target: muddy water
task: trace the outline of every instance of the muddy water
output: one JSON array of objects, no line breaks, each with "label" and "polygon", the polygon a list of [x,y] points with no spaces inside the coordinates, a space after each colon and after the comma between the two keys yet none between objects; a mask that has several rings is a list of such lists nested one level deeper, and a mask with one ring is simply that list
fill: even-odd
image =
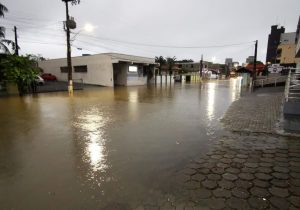
[{"label": "muddy water", "polygon": [[165,86],[105,88],[93,87],[75,93],[73,97],[69,97],[66,93],[55,93],[41,94],[36,96],[0,98],[0,209],[112,209],[118,206],[122,209],[133,209],[144,203],[155,194],[161,196],[172,193],[176,185],[172,178],[174,172],[180,169],[192,159],[207,151],[211,142],[216,138],[222,130],[218,121],[231,103],[239,97],[240,89],[235,79],[228,81],[214,81],[201,84],[197,83],[189,84],[176,84],[171,86]]}]

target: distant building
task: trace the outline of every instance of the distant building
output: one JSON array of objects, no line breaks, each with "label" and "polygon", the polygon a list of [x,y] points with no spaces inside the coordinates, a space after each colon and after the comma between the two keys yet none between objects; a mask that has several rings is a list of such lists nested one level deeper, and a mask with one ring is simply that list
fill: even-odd
[{"label": "distant building", "polygon": [[285,28],[283,27],[278,28],[278,25],[275,25],[271,26],[271,33],[269,34],[268,41],[267,52],[266,59],[266,63],[277,63],[280,61],[276,60],[277,52],[278,45],[280,44],[280,40],[281,34],[285,32]]},{"label": "distant building", "polygon": [[246,58],[246,63],[253,63],[254,61],[254,56],[248,56],[248,58]]},{"label": "distant building", "polygon": [[279,62],[281,64],[287,64],[295,66],[296,60],[299,60],[298,63],[300,61],[300,59],[295,58],[296,46],[295,39],[296,41],[296,32],[293,32],[289,33],[285,33],[281,34],[280,43],[280,44],[277,49],[277,58],[276,58]]}]

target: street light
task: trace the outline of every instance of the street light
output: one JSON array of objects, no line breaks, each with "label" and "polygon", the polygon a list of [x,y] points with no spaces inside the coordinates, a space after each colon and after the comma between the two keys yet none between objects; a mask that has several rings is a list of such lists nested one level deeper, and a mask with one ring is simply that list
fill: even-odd
[{"label": "street light", "polygon": [[71,53],[70,34],[70,29],[75,29],[76,27],[76,23],[73,18],[70,18],[69,13],[68,2],[71,2],[72,6],[74,4],[79,4],[80,2],[80,0],[63,0],[61,1],[65,2],[66,8],[66,19],[65,23],[67,40],[67,54],[68,72],[68,89],[69,95],[71,95],[73,94],[73,90],[72,73],[72,68]]}]

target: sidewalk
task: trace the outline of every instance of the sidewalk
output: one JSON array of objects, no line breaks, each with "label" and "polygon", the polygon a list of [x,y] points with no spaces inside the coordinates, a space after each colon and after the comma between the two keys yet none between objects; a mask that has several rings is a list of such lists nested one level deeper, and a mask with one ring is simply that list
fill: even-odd
[{"label": "sidewalk", "polygon": [[174,201],[170,202],[170,209],[278,209],[282,210],[289,209],[300,209],[300,138],[279,136],[275,134],[276,124],[280,115],[283,94],[279,88],[268,88],[248,95],[233,103],[225,115],[222,121],[224,124],[225,129],[229,131],[213,144],[210,152],[193,161],[182,170],[178,171],[175,176],[177,181],[180,185],[180,193]]}]

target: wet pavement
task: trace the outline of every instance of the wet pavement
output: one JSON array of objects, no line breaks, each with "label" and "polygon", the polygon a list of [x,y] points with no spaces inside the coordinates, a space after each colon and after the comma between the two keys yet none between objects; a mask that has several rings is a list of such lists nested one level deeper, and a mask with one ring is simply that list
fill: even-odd
[{"label": "wet pavement", "polygon": [[[155,86],[108,88],[91,88],[76,92],[71,99],[66,93],[53,93],[41,94],[34,96],[0,98],[0,209],[164,209],[173,208],[176,198],[187,198],[181,185],[178,181],[176,174],[192,161],[210,151],[211,146],[223,132],[219,120],[233,101],[237,100],[240,95],[240,88],[236,80],[229,81],[213,81],[202,84],[197,83],[187,84],[177,84],[165,87]],[[179,210],[181,204],[185,206],[191,204],[182,202],[176,206]]]}]

